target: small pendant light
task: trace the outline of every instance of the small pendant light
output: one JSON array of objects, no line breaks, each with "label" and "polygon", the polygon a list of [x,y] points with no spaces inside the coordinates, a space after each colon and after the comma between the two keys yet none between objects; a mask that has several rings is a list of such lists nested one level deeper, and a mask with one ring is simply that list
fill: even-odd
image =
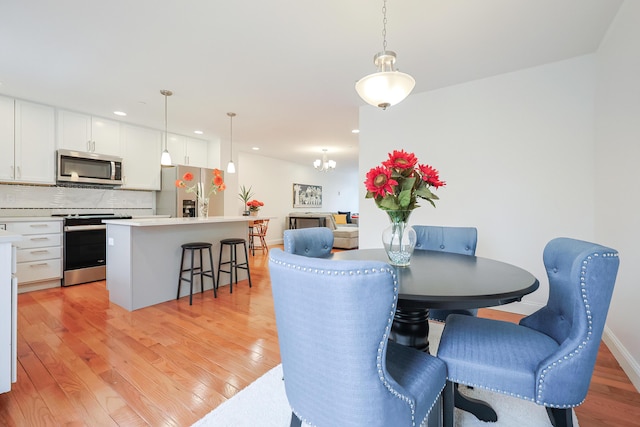
[{"label": "small pendant light", "polygon": [[232,157],[233,151],[232,147],[233,131],[233,119],[236,115],[236,113],[230,112],[226,113],[230,118],[230,160],[227,166],[227,173],[232,174],[236,172],[234,163],[233,162]]}]

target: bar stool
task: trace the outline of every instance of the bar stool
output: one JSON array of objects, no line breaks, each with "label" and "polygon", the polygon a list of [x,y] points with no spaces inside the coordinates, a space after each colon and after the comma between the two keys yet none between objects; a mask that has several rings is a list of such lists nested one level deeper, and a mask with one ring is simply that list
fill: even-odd
[{"label": "bar stool", "polygon": [[[212,244],[207,242],[189,242],[181,245],[182,249],[178,286],[177,299],[180,299],[180,289],[183,280],[190,284],[190,293],[189,304],[192,305],[192,297],[193,291],[194,275],[200,275],[201,293],[203,293],[204,287],[204,277],[210,277],[213,282],[214,297],[216,297],[217,299],[216,280],[213,273],[214,267],[211,248],[212,248]],[[202,250],[208,250],[210,263],[210,269],[204,270]],[[189,268],[184,268],[185,253],[190,250],[191,256],[191,263]],[[194,268],[194,265],[195,251],[199,252],[200,265]],[[189,278],[184,277],[184,272],[189,272]]]},{"label": "bar stool", "polygon": [[[230,275],[230,294],[233,290],[234,276],[235,273],[235,283],[238,284],[238,268],[246,270],[249,284],[249,287],[252,287],[248,261],[248,256],[246,240],[241,238],[228,238],[220,240],[219,266],[217,276],[217,283],[220,284],[220,273],[222,272]],[[237,245],[242,245],[244,249],[245,259],[243,263],[238,263],[237,252]],[[225,246],[228,246],[230,251],[229,260],[230,261],[222,262],[222,254]],[[221,267],[228,264],[229,266],[229,270],[225,270]]]}]

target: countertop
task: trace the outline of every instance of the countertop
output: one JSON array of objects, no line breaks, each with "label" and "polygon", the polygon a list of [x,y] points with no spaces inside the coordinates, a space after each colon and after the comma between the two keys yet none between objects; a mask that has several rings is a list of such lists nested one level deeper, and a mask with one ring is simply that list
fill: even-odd
[{"label": "countertop", "polygon": [[104,223],[124,226],[137,227],[167,226],[184,225],[192,225],[212,223],[248,222],[260,219],[270,219],[270,217],[250,216],[211,216],[207,218],[163,218],[159,217],[149,218],[141,218],[114,220],[107,219],[102,221]]},{"label": "countertop", "polygon": [[65,219],[62,217],[45,216],[43,217],[0,217],[0,223],[9,222],[28,222],[49,221],[59,221],[61,222]]}]

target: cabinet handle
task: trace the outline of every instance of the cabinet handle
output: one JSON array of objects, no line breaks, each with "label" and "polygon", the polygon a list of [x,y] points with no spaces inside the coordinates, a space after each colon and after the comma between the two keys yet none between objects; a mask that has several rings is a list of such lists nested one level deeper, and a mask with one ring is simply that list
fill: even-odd
[{"label": "cabinet handle", "polygon": [[37,250],[29,252],[34,255],[39,254],[47,254],[50,252],[47,250]]},{"label": "cabinet handle", "polygon": [[92,141],[92,151],[95,152],[95,141]]},{"label": "cabinet handle", "polygon": [[15,176],[15,170],[14,165],[11,165],[10,169],[11,169],[10,177],[13,179],[17,178]]},{"label": "cabinet handle", "polygon": [[37,264],[32,264],[31,263],[30,268],[45,267],[48,266],[48,263],[39,263]]},{"label": "cabinet handle", "polygon": [[45,228],[49,226],[48,224],[30,224],[29,226],[33,228],[40,228],[45,227]]},{"label": "cabinet handle", "polygon": [[90,152],[91,150],[91,142],[89,139],[86,144],[86,148],[87,152]]},{"label": "cabinet handle", "polygon": [[37,238],[32,238],[29,240],[34,241],[45,241],[50,239],[47,237],[39,237]]},{"label": "cabinet handle", "polygon": [[21,168],[19,165],[17,168],[17,178],[21,178]]}]

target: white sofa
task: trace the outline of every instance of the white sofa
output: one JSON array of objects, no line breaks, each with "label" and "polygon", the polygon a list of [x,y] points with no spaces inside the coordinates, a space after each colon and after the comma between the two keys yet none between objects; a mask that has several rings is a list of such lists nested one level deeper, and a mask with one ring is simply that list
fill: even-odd
[{"label": "white sofa", "polygon": [[334,248],[345,249],[354,249],[358,248],[358,244],[359,230],[357,220],[349,224],[336,224],[334,217],[332,212],[292,212],[285,218],[285,226],[288,228],[303,228],[324,226],[332,230],[334,235]]}]

